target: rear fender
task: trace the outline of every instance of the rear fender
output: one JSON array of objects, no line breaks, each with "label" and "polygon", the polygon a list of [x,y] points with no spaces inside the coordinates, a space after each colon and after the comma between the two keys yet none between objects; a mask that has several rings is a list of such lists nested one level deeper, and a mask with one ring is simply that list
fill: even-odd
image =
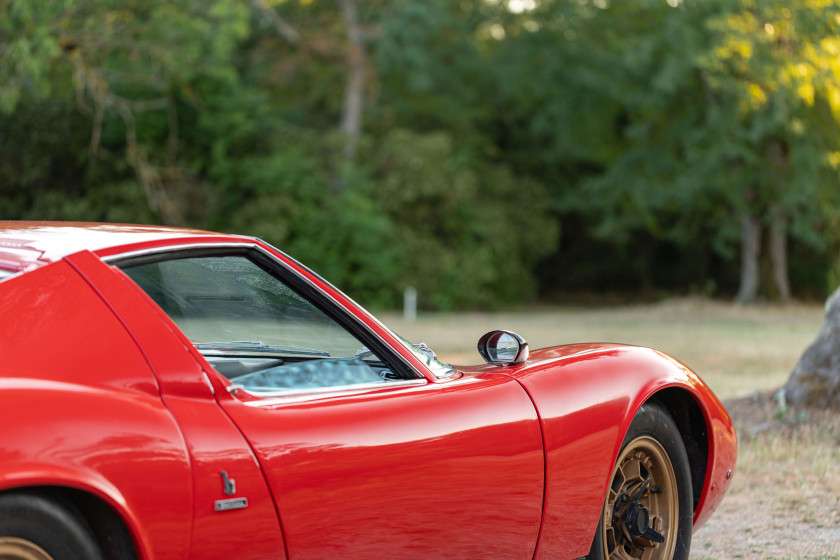
[{"label": "rear fender", "polygon": [[159,399],[136,393],[126,393],[42,380],[1,378],[0,383],[0,424],[15,428],[5,430],[0,455],[0,491],[38,487],[59,487],[76,489],[96,496],[117,513],[132,535],[140,558],[178,558],[187,556],[191,529],[192,481],[189,462],[180,433]]}]

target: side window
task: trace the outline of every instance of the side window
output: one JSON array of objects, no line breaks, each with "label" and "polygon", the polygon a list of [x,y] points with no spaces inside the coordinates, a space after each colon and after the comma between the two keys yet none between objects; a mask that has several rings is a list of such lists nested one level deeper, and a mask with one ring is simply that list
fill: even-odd
[{"label": "side window", "polygon": [[388,382],[399,378],[376,354],[370,351],[352,334],[313,304],[247,257],[239,255],[181,258],[123,267],[123,271],[147,293],[175,322],[216,370],[251,393],[260,394]]}]

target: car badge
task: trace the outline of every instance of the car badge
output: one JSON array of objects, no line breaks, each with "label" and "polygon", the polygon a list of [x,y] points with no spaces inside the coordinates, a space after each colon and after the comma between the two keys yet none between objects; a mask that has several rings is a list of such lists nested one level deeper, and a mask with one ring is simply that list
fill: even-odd
[{"label": "car badge", "polygon": [[214,504],[214,509],[216,512],[220,512],[244,508],[248,507],[248,503],[247,498],[235,498],[231,499],[216,500]]},{"label": "car badge", "polygon": [[[216,500],[214,503],[214,511],[219,512],[245,508],[248,506],[247,498],[227,498],[229,499]],[[226,496],[233,496],[236,492],[236,486],[234,478],[229,477],[226,471],[220,471],[223,483],[223,491]]]},{"label": "car badge", "polygon": [[224,495],[230,496],[236,493],[236,485],[234,479],[229,477],[226,471],[222,470],[220,473],[222,477],[223,481],[224,489]]}]

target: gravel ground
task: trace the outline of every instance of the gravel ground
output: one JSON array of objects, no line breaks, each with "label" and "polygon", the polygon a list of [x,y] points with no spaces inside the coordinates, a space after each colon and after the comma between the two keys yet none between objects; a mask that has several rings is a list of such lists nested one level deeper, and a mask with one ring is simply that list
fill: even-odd
[{"label": "gravel ground", "polygon": [[736,425],[739,439],[739,461],[730,491],[715,514],[694,536],[691,556],[693,560],[742,558],[747,559],[778,559],[799,558],[840,559],[840,413],[827,411],[782,409],[770,392],[725,402]]}]

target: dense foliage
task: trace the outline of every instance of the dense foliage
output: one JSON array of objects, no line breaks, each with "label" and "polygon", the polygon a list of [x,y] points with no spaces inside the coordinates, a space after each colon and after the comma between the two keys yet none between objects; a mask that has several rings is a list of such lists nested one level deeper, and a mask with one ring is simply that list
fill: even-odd
[{"label": "dense foliage", "polygon": [[779,271],[789,274],[794,295],[822,295],[840,275],[840,93],[840,1],[831,0],[641,0],[634,2],[547,0],[338,0],[329,3],[306,0],[0,0],[0,218],[92,220],[188,225],[258,235],[289,252],[366,303],[393,307],[405,286],[416,286],[423,306],[441,309],[502,305],[569,292],[610,290],[628,293],[673,291],[746,296],[742,256],[754,250],[761,280],[750,295],[787,296]]}]

